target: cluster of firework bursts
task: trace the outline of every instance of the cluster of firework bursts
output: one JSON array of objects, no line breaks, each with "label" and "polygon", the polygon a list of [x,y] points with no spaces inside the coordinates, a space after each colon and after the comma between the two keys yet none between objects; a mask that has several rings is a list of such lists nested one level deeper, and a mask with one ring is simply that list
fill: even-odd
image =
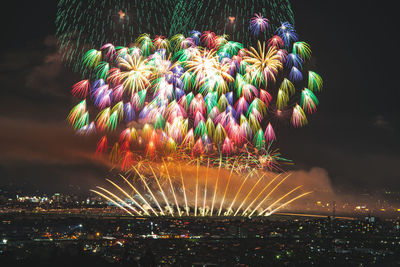
[{"label": "cluster of firework bursts", "polygon": [[[307,114],[315,112],[319,102],[314,94],[322,89],[322,78],[308,68],[311,56],[311,50],[308,44],[298,40],[298,36],[291,24],[284,22],[266,42],[258,41],[256,47],[244,48],[241,43],[229,41],[227,35],[217,35],[213,32],[191,31],[188,37],[178,34],[168,39],[163,36],[157,36],[153,39],[144,33],[129,47],[119,47],[107,42],[98,50],[92,49],[87,52],[82,61],[82,73],[88,78],[75,84],[71,93],[81,101],[70,112],[68,120],[80,134],[100,134],[97,150],[97,155],[108,155],[112,162],[126,170],[136,163],[144,160],[179,159],[198,159],[202,162],[220,163],[229,168],[235,165],[244,169],[261,168],[279,171],[280,162],[291,162],[281,157],[277,149],[271,148],[276,140],[275,129],[279,123],[290,122],[295,128],[307,124]],[[269,20],[257,14],[250,21],[250,30],[255,37],[269,28]]]}]

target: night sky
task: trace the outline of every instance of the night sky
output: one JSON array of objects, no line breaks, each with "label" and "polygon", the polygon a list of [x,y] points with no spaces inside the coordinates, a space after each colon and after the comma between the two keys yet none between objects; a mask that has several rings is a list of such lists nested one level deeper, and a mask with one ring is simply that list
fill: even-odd
[{"label": "night sky", "polygon": [[[358,191],[366,188],[373,190],[392,188],[400,189],[398,168],[400,164],[399,113],[398,59],[397,52],[398,19],[393,6],[393,1],[341,1],[291,0],[296,22],[296,29],[301,39],[309,43],[312,47],[317,72],[324,78],[324,89],[319,95],[320,105],[317,113],[309,118],[309,124],[301,129],[292,129],[278,132],[278,139],[281,152],[296,163],[294,169],[309,170],[314,167],[326,169],[335,188]],[[2,21],[3,29],[0,54],[0,82],[1,86],[0,125],[0,188],[11,185],[29,190],[59,191],[69,189],[92,187],[108,176],[110,168],[92,159],[96,141],[76,136],[65,119],[74,102],[69,93],[71,87],[80,77],[63,67],[56,49],[55,28],[54,22],[57,8],[54,0],[38,1],[8,1],[13,6],[3,10]]]}]

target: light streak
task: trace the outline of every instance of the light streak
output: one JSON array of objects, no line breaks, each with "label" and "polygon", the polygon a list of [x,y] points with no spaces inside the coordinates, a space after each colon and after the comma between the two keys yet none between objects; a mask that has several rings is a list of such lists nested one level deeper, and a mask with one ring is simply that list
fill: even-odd
[{"label": "light streak", "polygon": [[149,207],[154,213],[155,214],[157,215],[157,213],[146,200],[134,186],[122,175],[120,173],[120,175],[131,187],[139,197],[143,200],[146,205],[147,203],[147,207],[148,205]]},{"label": "light streak", "polygon": [[227,190],[229,186],[233,171],[235,163],[235,161],[232,165],[231,171],[229,176],[227,184],[225,188],[224,194],[221,202],[220,207],[218,214],[218,216],[220,216],[222,209],[222,208],[225,198],[227,191]]},{"label": "light streak", "polygon": [[228,211],[228,215],[229,214],[237,198],[237,197],[241,191],[242,188],[247,180],[253,172],[249,172],[245,179],[243,181],[241,185],[237,191],[235,196],[230,206],[229,207],[227,213]]},{"label": "light streak", "polygon": [[[147,215],[150,216],[150,215],[146,210],[142,208],[142,206],[135,201],[129,194],[116,184],[112,181],[108,179],[105,179],[113,185],[119,190],[126,196],[139,208]],[[157,213],[156,215],[158,216]]]},{"label": "light streak", "polygon": [[290,176],[290,174],[288,175],[277,184],[264,198],[253,210],[250,214],[249,217],[253,216],[252,215],[262,204],[278,187]]},{"label": "light streak", "polygon": [[240,210],[242,206],[243,206],[247,199],[251,194],[258,184],[263,178],[266,175],[264,174],[262,175],[261,175],[257,182],[256,182],[246,196],[243,200],[242,202],[234,214],[235,217]]},{"label": "light streak", "polygon": [[203,205],[202,217],[203,216],[205,216],[206,199],[207,195],[207,187],[208,177],[209,165],[209,161],[208,159],[207,167],[206,176],[204,190]]},{"label": "light streak", "polygon": [[168,178],[170,184],[174,199],[178,212],[179,217],[181,217],[181,213],[180,209],[175,193],[174,188],[172,184],[171,178],[166,164],[165,161],[163,161],[164,165],[165,166]]},{"label": "light streak", "polygon": [[302,187],[301,185],[293,189],[287,193],[285,194],[274,202],[264,210],[260,213],[259,214],[260,216],[265,212],[271,208],[273,206],[280,201],[285,198],[293,192]]},{"label": "light streak", "polygon": [[117,206],[132,216],[134,216],[131,212],[126,209],[121,205],[119,204],[109,197],[95,190],[90,189],[90,191],[91,191],[103,197],[111,202],[115,205]]},{"label": "light streak", "polygon": [[280,177],[281,174],[276,175],[265,187],[264,187],[254,199],[247,207],[243,212],[242,215],[243,216],[246,212],[254,203],[268,187],[279,177]]},{"label": "light streak", "polygon": [[149,165],[150,168],[153,174],[159,188],[161,193],[168,208],[172,217],[174,217],[173,212],[173,211],[170,206],[167,198],[160,184],[156,174],[155,173],[152,167]]},{"label": "light streak", "polygon": [[214,215],[213,214],[214,205],[217,191],[218,186],[218,182],[220,174],[221,167],[222,161],[222,156],[220,156],[220,163],[218,168],[218,172],[215,185],[214,195],[213,197],[211,209],[210,216]]},{"label": "light streak", "polygon": [[186,194],[184,182],[182,171],[181,165],[179,165],[180,171],[181,180],[183,189],[184,199],[185,203],[185,207],[187,215],[188,217],[189,215],[189,208],[188,206]]},{"label": "light streak", "polygon": [[288,201],[282,204],[270,212],[270,214],[272,214],[276,212],[278,210],[294,201],[307,195],[312,193],[312,191],[308,191],[310,192],[307,192],[295,197]]},{"label": "light streak", "polygon": [[199,160],[197,160],[197,164],[196,177],[196,181],[195,196],[195,218],[197,215],[197,209],[198,193],[198,178],[199,164]]},{"label": "light streak", "polygon": [[125,206],[127,207],[138,214],[139,216],[140,214],[137,210],[127,203],[114,194],[107,190],[99,186],[96,187],[104,191],[121,203]]},{"label": "light streak", "polygon": [[[154,195],[152,191],[149,187],[144,178],[138,170],[133,166],[132,167],[136,172],[137,173],[144,184],[146,188],[149,192],[156,203],[157,206],[162,214],[163,214],[163,211],[160,205]],[[156,213],[155,213],[156,215],[158,214]]]}]

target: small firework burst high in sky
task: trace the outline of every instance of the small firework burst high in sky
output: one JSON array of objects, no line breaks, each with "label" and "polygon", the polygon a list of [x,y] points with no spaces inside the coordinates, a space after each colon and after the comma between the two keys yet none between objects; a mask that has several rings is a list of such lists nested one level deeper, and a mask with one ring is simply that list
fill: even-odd
[{"label": "small firework burst high in sky", "polygon": [[[84,79],[76,83],[71,91],[77,101],[67,118],[79,134],[86,135],[97,134],[99,138],[96,153],[99,157],[108,157],[112,164],[126,171],[136,172],[136,178],[131,182],[123,176],[124,180],[135,191],[132,196],[114,182],[110,182],[118,192],[129,198],[128,203],[104,187],[94,191],[130,214],[145,215],[169,215],[174,216],[174,206],[178,215],[202,213],[212,215],[214,203],[220,205],[218,215],[237,215],[240,211],[243,216],[268,215],[310,192],[300,192],[293,196],[301,186],[288,191],[268,206],[264,206],[272,193],[279,191],[279,186],[287,179],[277,180],[273,177],[264,190],[265,175],[261,174],[254,178],[253,170],[282,172],[281,164],[292,162],[282,157],[275,145],[277,141],[276,129],[282,124],[289,124],[295,127],[301,127],[308,123],[307,116],[315,112],[319,103],[316,95],[322,88],[322,78],[310,68],[311,50],[309,45],[299,39],[293,25],[284,21],[272,31],[270,20],[257,12],[248,22],[248,30],[254,38],[272,32],[264,41],[256,40],[253,45],[246,47],[240,42],[230,41],[227,34],[219,35],[211,31],[190,31],[188,35],[177,34],[169,38],[159,35],[142,34],[128,46],[109,43],[89,50],[85,53],[81,62],[81,72]],[[207,171],[217,166],[219,178],[221,169],[230,170],[224,185],[206,179],[205,184],[199,182],[198,166],[207,166]],[[177,169],[178,165],[197,166],[196,183],[187,182],[187,176],[169,174]],[[231,184],[232,172],[246,176],[240,186],[234,190]],[[180,191],[184,196],[185,208],[181,212],[177,195]],[[254,187],[241,191],[249,176]],[[247,209],[235,204],[238,197],[238,204],[248,200],[252,203]],[[191,200],[187,198],[186,192],[195,192]],[[167,162],[175,164],[169,172]],[[265,189],[276,181],[270,192]],[[235,197],[229,197],[230,192],[236,192]],[[161,163],[161,168],[150,167]],[[206,208],[206,203],[211,201],[211,207]],[[147,171],[139,171],[144,165]],[[257,187],[257,179],[263,182]],[[220,192],[217,186],[226,188]],[[166,205],[166,209],[161,208],[160,203]],[[206,194],[214,189],[214,194]],[[202,201],[204,207],[198,209]],[[224,206],[231,200],[230,206]],[[154,211],[155,204],[159,211]]]}]

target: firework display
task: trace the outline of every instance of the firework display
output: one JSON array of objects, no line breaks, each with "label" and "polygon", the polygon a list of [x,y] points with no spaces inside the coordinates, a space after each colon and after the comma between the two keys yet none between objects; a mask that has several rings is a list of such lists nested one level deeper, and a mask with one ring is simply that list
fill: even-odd
[{"label": "firework display", "polygon": [[[307,124],[307,116],[315,112],[319,103],[315,94],[322,89],[322,78],[310,69],[311,48],[307,43],[300,41],[293,25],[284,21],[265,42],[257,41],[254,47],[245,48],[243,44],[229,40],[228,35],[218,35],[210,31],[192,31],[186,36],[178,33],[169,39],[159,35],[152,37],[148,34],[141,34],[134,43],[127,47],[107,43],[98,48],[87,51],[82,60],[87,78],[73,85],[72,94],[80,101],[69,113],[68,120],[80,134],[96,133],[100,135],[96,154],[101,155],[108,154],[111,161],[126,170],[134,163],[149,159],[153,161],[165,158],[183,159],[187,162],[199,158],[203,163],[210,159],[212,163],[217,163],[224,159],[224,164],[229,168],[231,159],[243,163],[236,166],[243,169],[264,168],[278,171],[280,162],[287,161],[272,147],[277,138],[275,132],[278,125],[287,122],[298,128]],[[247,30],[257,36],[271,28],[268,19],[257,13],[249,21],[251,27]]]},{"label": "firework display", "polygon": [[175,0],[154,0],[150,1],[130,0],[59,0],[56,22],[57,29],[56,33],[59,43],[59,48],[65,62],[72,67],[76,71],[80,71],[80,66],[78,58],[82,56],[82,51],[87,47],[99,46],[105,43],[115,42],[121,45],[128,46],[132,40],[132,36],[137,36],[143,32],[147,32],[151,34],[161,34],[165,35],[169,33],[170,25],[170,18],[174,11]]},{"label": "firework display", "polygon": [[280,22],[286,21],[293,25],[294,23],[294,17],[289,0],[236,0],[233,5],[231,1],[219,0],[189,1],[185,0],[180,2],[176,6],[172,19],[171,24],[170,36],[183,32],[188,32],[193,29],[197,29],[200,31],[206,31],[212,29],[220,34],[229,34],[232,41],[238,41],[246,45],[248,45],[256,39],[249,30],[250,27],[249,18],[260,13],[267,17],[271,26],[257,36],[257,39],[265,38],[269,35],[274,33],[274,29],[279,26]]},{"label": "firework display", "polygon": [[143,164],[140,172],[135,166],[129,178],[120,174],[121,182],[117,182],[107,179],[111,186],[107,188],[100,186],[91,191],[97,194],[129,215],[134,216],[170,216],[174,217],[189,216],[242,216],[246,217],[261,216],[270,216],[297,200],[310,194],[312,191],[304,191],[301,185],[285,185],[291,174],[258,173],[255,169],[243,177],[234,173],[234,167],[229,170],[221,168],[200,167],[199,160],[195,168],[188,165],[178,166],[174,163],[162,163],[159,167]]},{"label": "firework display", "polygon": [[271,26],[257,36],[259,38],[264,38],[268,31],[270,35],[282,20],[294,24],[294,17],[288,0],[269,0],[265,1],[257,0],[237,0],[233,6],[232,1],[216,0],[193,1],[189,0],[154,0],[150,1],[128,0],[59,0],[56,22],[57,29],[56,33],[59,43],[59,48],[65,62],[76,71],[81,71],[80,59],[84,50],[91,47],[99,47],[106,43],[113,43],[123,46],[130,46],[133,38],[144,32],[148,33],[152,36],[159,35],[171,37],[182,32],[186,33],[194,29],[202,31],[212,29],[220,34],[229,34],[232,40],[248,45],[253,39],[249,30],[249,18],[257,12],[261,12],[270,19]]}]

